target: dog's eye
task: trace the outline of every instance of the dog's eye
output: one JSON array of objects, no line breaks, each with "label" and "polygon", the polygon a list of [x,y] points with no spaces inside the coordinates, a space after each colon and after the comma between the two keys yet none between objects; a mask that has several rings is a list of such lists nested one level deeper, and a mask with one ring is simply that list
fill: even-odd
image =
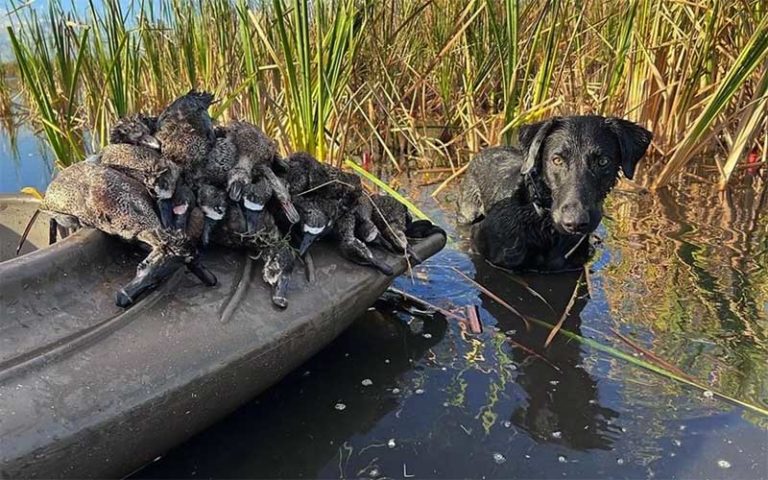
[{"label": "dog's eye", "polygon": [[610,162],[608,158],[606,157],[600,157],[598,160],[598,165],[601,167],[607,167]]},{"label": "dog's eye", "polygon": [[563,160],[560,156],[556,155],[552,157],[551,160],[554,165],[561,165],[564,163]]}]

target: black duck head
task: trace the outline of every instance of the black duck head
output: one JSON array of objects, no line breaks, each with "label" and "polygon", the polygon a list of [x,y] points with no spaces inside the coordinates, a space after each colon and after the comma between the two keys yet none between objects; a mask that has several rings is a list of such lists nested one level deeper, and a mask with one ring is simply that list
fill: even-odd
[{"label": "black duck head", "polygon": [[246,222],[247,229],[247,233],[251,234],[260,230],[263,222],[263,216],[266,205],[273,193],[272,189],[267,180],[262,178],[257,181],[257,182],[245,185],[243,190],[242,201],[243,211]]},{"label": "black duck head", "polygon": [[227,197],[225,192],[215,187],[208,185],[203,185],[198,191],[198,203],[205,216],[204,224],[201,242],[203,246],[207,246],[210,242],[210,237],[214,227],[225,215],[227,211]]},{"label": "black duck head", "polygon": [[162,225],[167,228],[171,228],[174,222],[173,203],[172,199],[175,193],[176,186],[179,182],[180,175],[180,171],[179,167],[171,162],[163,162],[163,164],[158,164],[157,169],[148,179],[148,186],[153,197],[156,199],[161,220]]},{"label": "black duck head", "polygon": [[297,208],[299,212],[301,220],[300,224],[301,228],[301,240],[299,250],[299,255],[304,256],[315,240],[324,234],[329,226],[330,221],[324,211],[315,202],[306,200],[297,204]]}]

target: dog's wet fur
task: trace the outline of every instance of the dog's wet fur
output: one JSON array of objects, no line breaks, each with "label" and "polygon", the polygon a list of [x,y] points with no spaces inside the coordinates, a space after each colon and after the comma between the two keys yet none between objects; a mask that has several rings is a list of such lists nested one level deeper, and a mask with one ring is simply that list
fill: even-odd
[{"label": "dog's wet fur", "polygon": [[637,165],[650,145],[652,134],[644,128],[626,120],[596,116],[554,117],[535,124],[522,126],[519,131],[519,147],[493,147],[480,152],[471,162],[460,189],[458,210],[460,222],[472,225],[472,243],[475,250],[496,265],[513,270],[561,271],[581,268],[589,256],[589,243],[585,238],[597,228],[602,218],[603,201],[616,183],[621,171],[627,179],[632,179]]}]

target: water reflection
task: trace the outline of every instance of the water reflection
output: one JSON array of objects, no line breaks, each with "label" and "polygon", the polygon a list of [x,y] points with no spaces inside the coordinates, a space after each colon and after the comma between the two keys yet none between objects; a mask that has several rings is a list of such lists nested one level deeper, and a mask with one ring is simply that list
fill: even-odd
[{"label": "water reflection", "polygon": [[[575,450],[602,449],[608,451],[621,431],[615,423],[619,413],[601,405],[599,400],[598,383],[583,367],[581,345],[558,336],[547,348],[543,347],[549,332],[539,327],[526,328],[519,317],[497,302],[483,293],[481,297],[482,307],[496,321],[496,327],[507,333],[517,347],[509,351],[519,373],[514,382],[525,392],[525,399],[511,413],[510,420],[538,441],[561,444]],[[581,335],[581,313],[589,300],[587,286],[578,273],[553,276],[539,276],[515,277],[492,266],[474,255],[475,280],[500,297],[523,315],[539,318],[555,325],[567,309],[568,314],[562,327]],[[544,298],[538,299],[519,283],[522,281]],[[568,306],[573,295],[576,299],[568,311]]]},{"label": "water reflection", "polygon": [[[205,477],[251,477],[255,475],[277,478],[291,478],[327,476],[327,469],[334,471],[350,449],[349,439],[366,434],[382,419],[400,408],[402,400],[398,387],[399,377],[427,356],[431,348],[441,342],[448,329],[446,320],[439,317],[423,322],[417,319],[409,322],[398,320],[388,304],[379,304],[379,311],[371,311],[358,321],[336,341],[336,349],[323,351],[312,360],[307,369],[299,369],[282,382],[278,388],[271,389],[249,408],[241,410],[209,431],[206,438],[188,443],[183,450],[173,456],[184,465],[160,462],[139,473],[140,477],[171,478],[190,475]],[[360,468],[354,465],[349,467],[352,476]],[[275,411],[277,404],[282,413]]]}]

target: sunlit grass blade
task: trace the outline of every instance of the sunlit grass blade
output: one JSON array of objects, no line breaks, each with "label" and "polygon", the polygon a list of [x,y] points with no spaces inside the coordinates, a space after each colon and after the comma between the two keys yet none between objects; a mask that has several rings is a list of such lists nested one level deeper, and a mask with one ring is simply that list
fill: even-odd
[{"label": "sunlit grass blade", "polygon": [[356,173],[371,182],[391,196],[396,199],[410,210],[417,218],[431,221],[428,216],[424,213],[412,202],[393,189],[386,183],[357,164],[350,160],[346,160],[344,164]]}]

